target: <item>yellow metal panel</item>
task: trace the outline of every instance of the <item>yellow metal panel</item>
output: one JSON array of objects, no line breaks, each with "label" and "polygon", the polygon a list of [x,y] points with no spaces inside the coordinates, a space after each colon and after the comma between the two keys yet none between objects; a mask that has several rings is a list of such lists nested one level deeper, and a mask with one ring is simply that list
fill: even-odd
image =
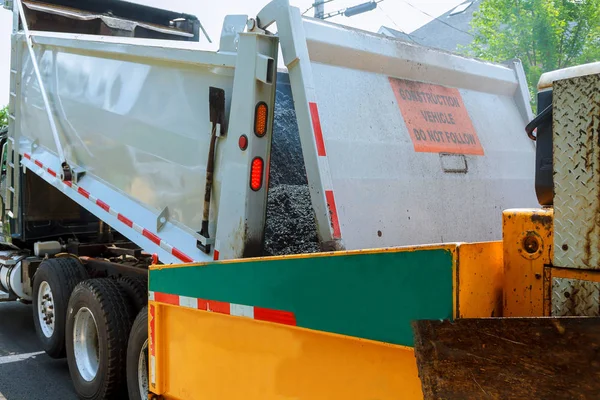
[{"label": "yellow metal panel", "polygon": [[161,384],[162,380],[161,370],[162,354],[157,347],[157,344],[161,342],[162,337],[160,332],[161,314],[163,307],[158,304],[150,301],[148,306],[149,348],[149,381],[150,389],[156,393],[161,393],[163,389]]},{"label": "yellow metal panel", "polygon": [[600,271],[596,270],[584,270],[569,268],[548,268],[548,272],[550,273],[550,278],[561,278],[582,280],[596,282],[600,282]]},{"label": "yellow metal panel", "polygon": [[540,316],[545,315],[544,304],[544,265],[550,264],[553,254],[553,209],[515,209],[504,211],[503,216],[504,275],[504,296],[503,317],[517,317]]},{"label": "yellow metal panel", "polygon": [[157,353],[161,354],[160,393],[167,399],[245,399],[345,399],[423,399],[413,349],[344,336],[173,306],[152,303],[160,309],[160,338],[157,342]]},{"label": "yellow metal panel", "polygon": [[459,246],[458,255],[458,318],[474,318],[497,317],[502,316],[503,268],[503,242],[487,242],[483,243],[463,244]]}]

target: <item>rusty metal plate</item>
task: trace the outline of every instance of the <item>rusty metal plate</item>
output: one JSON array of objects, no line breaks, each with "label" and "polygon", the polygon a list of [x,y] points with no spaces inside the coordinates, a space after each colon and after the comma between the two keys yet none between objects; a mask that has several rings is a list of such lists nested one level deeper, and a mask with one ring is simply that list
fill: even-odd
[{"label": "rusty metal plate", "polygon": [[552,316],[600,316],[600,282],[596,282],[583,280],[562,278],[553,278],[552,283]]},{"label": "rusty metal plate", "polygon": [[600,269],[600,81],[600,75],[596,74],[555,81],[553,88],[553,129],[554,181],[555,190],[554,201],[554,210],[555,214],[554,225],[555,232],[554,241],[555,247],[553,264],[556,266],[583,269]]}]

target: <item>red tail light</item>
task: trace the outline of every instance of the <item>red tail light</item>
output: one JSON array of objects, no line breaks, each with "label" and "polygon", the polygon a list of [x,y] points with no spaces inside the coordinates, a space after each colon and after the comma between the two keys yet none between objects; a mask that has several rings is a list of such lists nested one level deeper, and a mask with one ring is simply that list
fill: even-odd
[{"label": "red tail light", "polygon": [[263,182],[264,166],[264,162],[262,158],[258,157],[255,157],[252,162],[251,167],[250,186],[252,190],[257,191],[262,187]]}]

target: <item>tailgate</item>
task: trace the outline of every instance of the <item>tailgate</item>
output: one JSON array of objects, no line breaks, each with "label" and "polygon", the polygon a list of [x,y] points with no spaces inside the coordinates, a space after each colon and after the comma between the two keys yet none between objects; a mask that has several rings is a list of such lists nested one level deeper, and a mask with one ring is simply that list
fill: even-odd
[{"label": "tailgate", "polygon": [[355,249],[456,241],[489,241],[501,239],[501,210],[513,207],[532,207],[538,205],[534,191],[534,146],[524,133],[524,128],[531,116],[528,93],[521,65],[517,60],[504,65],[492,64],[301,16],[300,11],[284,1],[274,1],[262,10],[258,18],[260,27],[265,28],[276,21],[284,58],[290,77],[307,175],[321,241],[333,243],[335,248]]}]

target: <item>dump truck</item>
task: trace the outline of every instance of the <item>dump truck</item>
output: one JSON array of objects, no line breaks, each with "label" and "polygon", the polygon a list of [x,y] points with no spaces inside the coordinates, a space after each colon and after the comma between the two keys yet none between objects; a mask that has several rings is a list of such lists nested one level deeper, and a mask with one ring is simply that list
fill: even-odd
[{"label": "dump truck", "polygon": [[[306,17],[286,0],[269,2],[256,16],[232,15],[225,17],[218,51],[206,50],[207,37],[197,17],[116,0],[13,0],[4,3],[13,13],[8,134],[3,140],[3,247],[0,259],[0,283],[4,301],[31,301],[36,332],[47,355],[66,358],[77,395],[87,399],[129,398],[422,398],[427,391],[417,350],[424,336],[410,326],[413,321],[457,320],[507,315],[504,304],[506,269],[506,209],[539,207],[535,189],[536,146],[524,132],[533,117],[525,75],[519,60],[493,64]],[[540,232],[527,236],[528,249],[546,256],[550,243],[534,243]],[[513,267],[516,274],[524,272],[518,263]],[[534,219],[548,227],[547,218]]]}]

